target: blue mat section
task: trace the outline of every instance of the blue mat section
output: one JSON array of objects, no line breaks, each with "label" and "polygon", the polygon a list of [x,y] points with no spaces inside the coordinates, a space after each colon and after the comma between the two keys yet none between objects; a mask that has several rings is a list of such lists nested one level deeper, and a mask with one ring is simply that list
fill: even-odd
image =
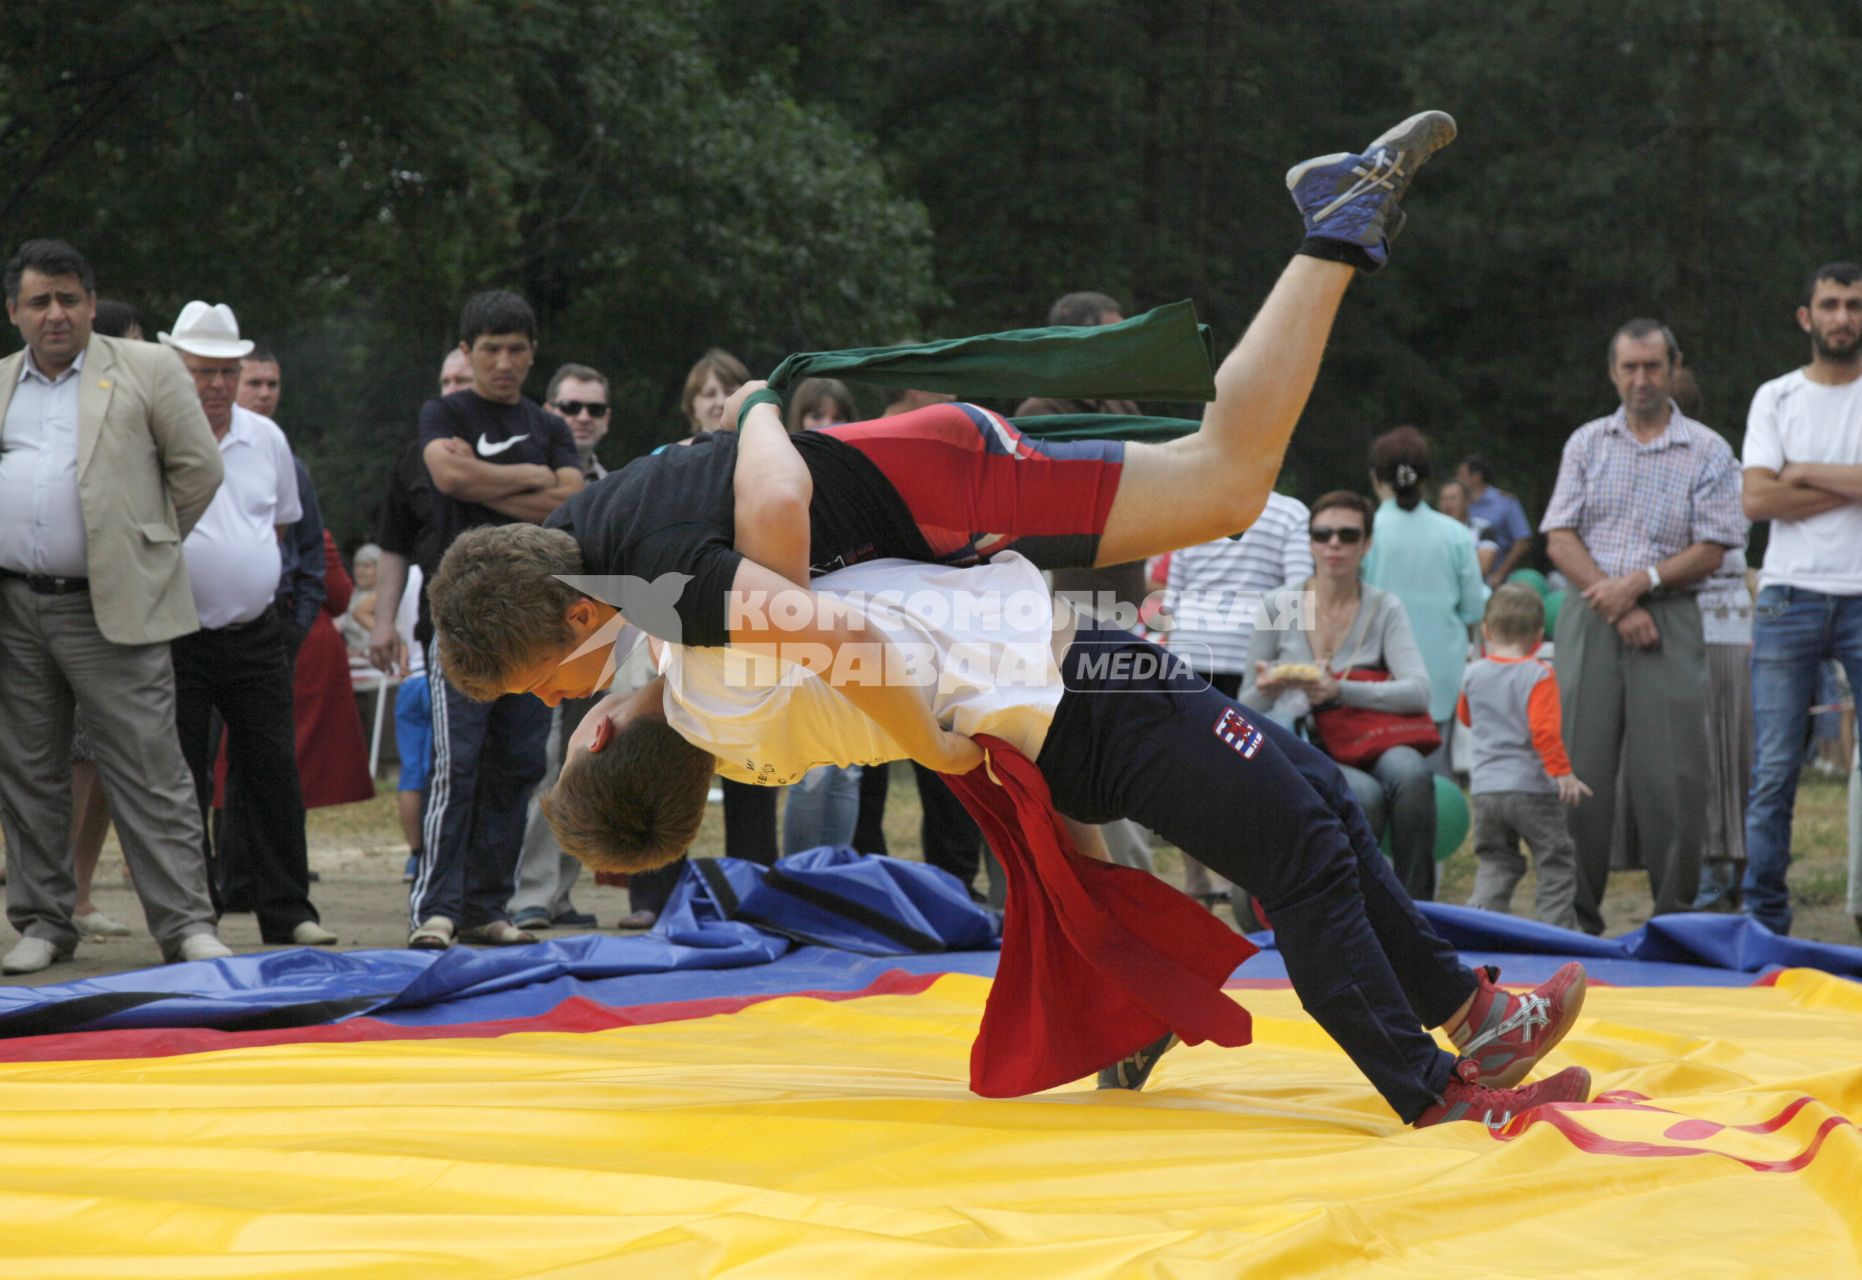
[{"label": "blue mat section", "polygon": [[[581,936],[516,948],[332,953],[303,949],[158,968],[42,987],[0,988],[0,1038],[99,1030],[192,1027],[245,1030],[311,1025],[366,1015],[411,1025],[437,1025],[534,1016],[575,995],[613,1006],[811,989],[859,990],[900,959],[917,958],[953,971],[994,970],[994,950],[979,951],[975,960],[951,961],[948,954],[994,946],[1000,923],[947,873],[922,864],[822,848],[780,860],[774,869],[728,858],[689,862],[657,929],[643,937]],[[888,956],[887,963],[855,964],[856,955]]]},{"label": "blue mat section", "polygon": [[[1700,913],[1657,917],[1639,929],[1616,938],[1600,938],[1513,916],[1442,903],[1420,903],[1418,908],[1442,936],[1456,947],[1468,965],[1495,964],[1504,969],[1506,982],[1540,982],[1572,958],[1582,961],[1591,979],[1622,986],[1748,986],[1755,977],[1779,968],[1804,967],[1862,980],[1862,948],[1782,937],[1744,916]],[[1284,966],[1262,963],[1279,959],[1270,933],[1250,935],[1265,950],[1241,969],[1240,977],[1284,977]]]},{"label": "blue mat section", "polygon": [[[926,954],[879,954],[888,937],[935,938],[973,949],[979,921],[943,898],[944,884],[894,867],[846,866],[851,880],[835,881],[836,860],[815,859],[773,894],[739,867],[712,869],[709,883],[690,870],[660,930],[636,938],[587,935],[514,948],[332,953],[304,948],[165,967],[47,986],[0,988],[0,1037],[128,1028],[203,1027],[237,1030],[312,1025],[365,1015],[407,1026],[449,1025],[537,1016],[575,996],[614,1007],[811,990],[850,991],[869,986],[886,972],[994,974],[996,950],[958,949]],[[1782,938],[1741,917],[1710,915],[1664,916],[1621,938],[1599,940],[1513,917],[1426,903],[1422,910],[1470,964],[1497,963],[1511,982],[1538,982],[1571,958],[1581,959],[1594,980],[1620,985],[1746,985],[1773,968],[1803,966],[1862,980],[1862,949]],[[1262,952],[1236,972],[1241,979],[1285,979],[1285,968],[1269,934],[1261,934]],[[839,919],[823,921],[839,885],[858,909]],[[744,903],[753,903],[760,922],[722,918]],[[836,938],[839,947],[802,942],[811,928]],[[804,895],[785,924],[780,903],[799,891]]]}]

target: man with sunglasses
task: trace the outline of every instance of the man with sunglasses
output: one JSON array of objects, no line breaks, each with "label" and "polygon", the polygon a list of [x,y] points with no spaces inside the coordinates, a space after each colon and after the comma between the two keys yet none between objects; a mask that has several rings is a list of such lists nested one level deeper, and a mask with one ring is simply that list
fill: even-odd
[{"label": "man with sunglasses", "polygon": [[608,378],[598,370],[584,364],[568,363],[560,367],[551,378],[546,394],[546,404],[568,423],[575,442],[580,466],[586,483],[593,483],[608,474],[596,455],[596,449],[608,432],[611,422]]},{"label": "man with sunglasses", "polygon": [[[576,910],[570,895],[583,864],[563,853],[533,798],[530,804],[509,912],[515,929],[531,931],[553,928],[594,928],[596,916]],[[584,483],[593,484],[608,473],[595,452],[610,427],[609,379],[588,364],[568,363],[559,367],[549,381],[544,402],[570,426]],[[560,769],[564,745],[601,694],[565,700],[556,707],[550,723],[544,777],[538,795],[554,785]]]}]

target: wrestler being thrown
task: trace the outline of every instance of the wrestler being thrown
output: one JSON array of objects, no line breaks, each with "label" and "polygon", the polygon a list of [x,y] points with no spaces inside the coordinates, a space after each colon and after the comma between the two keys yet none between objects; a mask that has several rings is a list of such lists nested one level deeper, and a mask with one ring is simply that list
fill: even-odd
[{"label": "wrestler being thrown", "polygon": [[[810,574],[887,556],[961,566],[1015,550],[1043,569],[1115,565],[1245,530],[1263,509],[1314,381],[1340,301],[1355,272],[1380,268],[1405,217],[1400,202],[1421,164],[1454,137],[1454,122],[1442,112],[1421,112],[1386,132],[1361,155],[1332,155],[1298,165],[1287,177],[1307,235],[1237,346],[1215,370],[1215,394],[1194,434],[1162,444],[1029,440],[998,415],[970,404],[941,404],[884,419],[808,432],[789,445],[765,433],[720,430],[629,464],[565,502],[543,525],[555,534],[552,554],[503,574],[455,575],[453,608],[436,619],[449,679],[471,696],[585,693],[601,686],[611,647],[594,641],[618,631],[601,601],[569,593],[551,575],[590,575],[642,584],[627,620],[653,635],[687,645],[727,645],[757,638],[733,633],[727,602],[798,585],[742,552],[746,537],[798,543]],[[942,772],[967,772],[981,759],[975,745],[937,729],[918,702],[880,685],[846,691],[913,759]],[[725,407],[725,423],[778,423],[773,394],[752,382]]]},{"label": "wrestler being thrown", "polygon": [[[886,454],[878,432],[810,450],[759,405],[744,416],[736,463],[758,457],[757,494],[774,491],[787,518],[775,520],[739,487],[734,547],[690,532],[708,507],[689,502],[681,512],[695,580],[725,564],[739,596],[776,603],[794,625],[772,635],[767,610],[739,608],[732,628],[708,590],[680,613],[687,643],[658,645],[662,679],[633,695],[613,695],[584,721],[547,808],[565,848],[598,868],[639,871],[681,856],[695,833],[712,771],[749,781],[790,781],[814,765],[914,758],[947,772],[968,772],[982,756],[969,735],[989,732],[1036,761],[1058,811],[1075,824],[1132,816],[1252,892],[1268,912],[1301,1002],[1409,1124],[1470,1118],[1497,1124],[1535,1104],[1587,1098],[1589,1073],[1573,1066],[1530,1086],[1514,1088],[1567,1031],[1581,1007],[1585,978],[1575,964],[1523,997],[1495,987],[1493,971],[1470,971],[1418,913],[1388,868],[1336,765],[1274,724],[1257,721],[1140,638],[1089,622],[1055,631],[1051,607],[1008,613],[972,608],[913,612],[897,596],[1045,599],[1039,564],[1114,563],[1242,528],[1260,508],[1316,371],[1319,352],[1350,271],[1335,246],[1356,247],[1362,265],[1380,263],[1400,214],[1395,204],[1419,160],[1452,137],[1452,124],[1434,112],[1413,118],[1358,156],[1309,161],[1288,175],[1309,236],[1238,348],[1224,362],[1200,433],[1166,446],[1017,447],[1001,465],[1051,468],[1067,498],[1017,524],[1018,512],[975,507],[1020,478],[994,476],[956,436],[954,419],[925,423],[919,447],[948,448],[953,476],[885,475],[894,502],[924,527],[1009,529],[989,565],[960,569],[894,561],[852,564],[803,588],[824,541],[803,519],[835,460]],[[592,691],[607,655],[562,658],[614,619],[614,607],[578,594],[553,576],[627,565],[627,551],[669,539],[669,526],[649,527],[637,507],[623,516],[585,495],[557,524],[575,537],[519,526],[477,531],[455,543],[430,589],[448,677],[487,696],[529,690],[548,701]],[[830,674],[843,650],[930,648],[934,670],[949,672],[960,653],[1016,669],[1016,680],[846,681],[837,684],[777,660],[752,680],[756,655],[808,645]],[[484,612],[544,620],[535,635],[497,652],[476,620]],[[1101,1085],[1139,1087],[1168,1039],[1102,1071]],[[870,551],[883,537],[850,529],[841,511],[832,539]],[[1354,210],[1355,232],[1334,242],[1324,235],[1338,209]],[[1442,1026],[1462,1056],[1445,1053],[1423,1027]],[[1079,518],[1064,538],[1050,534],[1060,513]],[[1007,427],[983,414],[985,433]],[[1142,661],[1105,662],[1120,651]]]}]

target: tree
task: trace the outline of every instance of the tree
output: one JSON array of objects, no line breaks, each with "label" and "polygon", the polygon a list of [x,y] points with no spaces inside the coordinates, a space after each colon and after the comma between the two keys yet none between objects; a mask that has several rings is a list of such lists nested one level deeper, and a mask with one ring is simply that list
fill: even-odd
[{"label": "tree", "polygon": [[622,7],[577,0],[509,7],[472,0],[199,0],[121,5],[92,2],[9,16],[0,70],[0,227],[7,244],[50,233],[72,240],[95,261],[103,291],[136,301],[156,327],[192,296],[226,302],[282,356],[289,387],[279,416],[317,475],[332,525],[347,539],[367,531],[382,476],[430,388],[464,296],[480,287],[518,287],[538,309],[543,341],[538,382],[562,358],[591,363],[619,375],[615,456],[670,438],[669,392],[704,346],[723,343],[766,361],[807,342],[882,341],[910,334],[919,308],[935,300],[924,211],[891,191],[868,144],[835,116],[808,112],[763,78],[724,83],[697,40],[703,8],[680,0],[641,0]]}]

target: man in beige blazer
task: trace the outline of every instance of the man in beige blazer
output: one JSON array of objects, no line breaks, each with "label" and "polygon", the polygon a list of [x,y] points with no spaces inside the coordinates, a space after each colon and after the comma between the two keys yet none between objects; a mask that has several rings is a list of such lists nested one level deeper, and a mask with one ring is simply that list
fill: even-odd
[{"label": "man in beige blazer", "polygon": [[28,348],[0,361],[0,725],[0,819],[7,845],[7,916],[23,937],[0,962],[4,973],[32,973],[72,954],[79,937],[72,920],[75,890],[68,844],[71,794],[70,745],[75,707],[81,706],[120,837],[152,933],[170,961],[230,956],[216,935],[192,783],[176,737],[174,680],[168,641],[199,628],[182,553],[182,539],[211,501],[223,475],[220,454],[185,368],[166,347],[93,335],[94,278],[82,255],[58,240],[26,242],[4,270],[7,310]]}]

